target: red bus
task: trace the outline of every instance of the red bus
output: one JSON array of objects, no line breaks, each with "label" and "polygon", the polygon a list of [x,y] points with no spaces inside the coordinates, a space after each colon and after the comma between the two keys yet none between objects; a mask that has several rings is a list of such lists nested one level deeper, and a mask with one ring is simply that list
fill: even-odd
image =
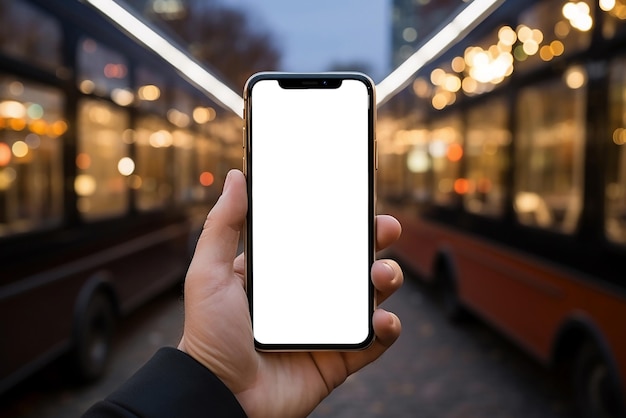
[{"label": "red bus", "polygon": [[62,354],[67,354],[80,378],[94,379],[103,373],[110,350],[115,320],[165,289],[182,282],[203,217],[219,193],[219,185],[230,167],[241,166],[241,119],[231,110],[221,107],[159,57],[83,2],[59,0],[4,0],[0,6],[0,393]]},{"label": "red bus", "polygon": [[626,109],[626,7],[622,1],[506,1],[461,41],[415,75],[410,85],[379,110],[379,190],[385,211],[396,215],[403,225],[403,235],[393,250],[405,267],[440,290],[445,312],[453,318],[468,310],[488,322],[542,362],[566,370],[584,417],[625,417],[626,381]]}]

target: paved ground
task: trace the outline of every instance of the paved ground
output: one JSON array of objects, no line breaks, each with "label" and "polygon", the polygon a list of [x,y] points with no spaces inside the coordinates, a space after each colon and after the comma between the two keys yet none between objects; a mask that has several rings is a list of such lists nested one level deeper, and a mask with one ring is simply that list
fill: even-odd
[{"label": "paved ground", "polygon": [[[573,411],[549,373],[499,335],[477,320],[470,320],[460,325],[452,325],[445,320],[434,302],[415,281],[408,279],[401,291],[386,302],[386,308],[397,313],[403,322],[403,333],[398,342],[375,364],[352,377],[320,405],[311,417],[360,417],[483,418],[568,418],[573,416]],[[0,399],[0,417],[48,418],[78,416],[93,403],[104,396],[130,375],[162,345],[176,345],[181,331],[182,307],[177,291],[162,296],[127,319],[120,327],[111,369],[107,377],[97,384],[89,387],[73,387],[64,377],[62,368],[57,365],[50,367]]]},{"label": "paved ground", "polygon": [[444,319],[437,304],[415,281],[408,280],[400,293],[393,296],[385,307],[397,313],[403,322],[403,332],[398,342],[373,366],[365,369],[351,378],[320,405],[311,417],[410,417],[433,418],[572,418],[574,414],[568,400],[550,373],[480,321],[471,319],[454,326]]}]

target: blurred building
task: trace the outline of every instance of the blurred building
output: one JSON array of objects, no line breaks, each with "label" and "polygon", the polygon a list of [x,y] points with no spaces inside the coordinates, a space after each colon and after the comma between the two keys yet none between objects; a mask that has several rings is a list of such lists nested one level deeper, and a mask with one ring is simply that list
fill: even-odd
[{"label": "blurred building", "polygon": [[430,34],[449,17],[452,12],[468,0],[393,0],[391,35],[391,60],[392,68],[395,68],[409,57],[415,51],[417,46],[427,39]]}]

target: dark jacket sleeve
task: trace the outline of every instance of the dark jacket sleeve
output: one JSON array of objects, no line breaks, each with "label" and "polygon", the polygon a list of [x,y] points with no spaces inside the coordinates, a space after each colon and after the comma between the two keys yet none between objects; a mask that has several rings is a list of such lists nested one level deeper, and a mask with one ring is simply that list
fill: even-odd
[{"label": "dark jacket sleeve", "polygon": [[232,393],[214,374],[187,354],[173,348],[162,348],[134,375],[116,391],[102,401],[94,405],[84,414],[83,418],[162,418],[182,417],[187,418],[204,417],[246,417],[245,413]]}]

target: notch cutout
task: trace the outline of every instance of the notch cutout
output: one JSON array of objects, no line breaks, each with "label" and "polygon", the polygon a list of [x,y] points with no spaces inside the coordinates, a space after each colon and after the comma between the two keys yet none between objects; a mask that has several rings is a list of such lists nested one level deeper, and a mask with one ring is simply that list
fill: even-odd
[{"label": "notch cutout", "polygon": [[285,89],[307,89],[311,88],[326,89],[335,89],[340,87],[342,83],[342,79],[336,78],[317,77],[315,78],[291,78],[278,80],[281,87]]}]

